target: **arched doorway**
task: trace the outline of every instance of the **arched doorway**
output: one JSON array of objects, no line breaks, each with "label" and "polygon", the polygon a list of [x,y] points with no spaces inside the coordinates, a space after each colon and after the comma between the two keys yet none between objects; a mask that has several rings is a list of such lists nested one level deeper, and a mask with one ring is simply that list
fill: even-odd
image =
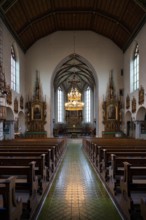
[{"label": "arched doorway", "polygon": [[146,111],[145,106],[144,108],[143,106],[139,108],[136,115],[136,123],[135,121],[136,125],[136,134],[137,138],[139,138],[146,139]]},{"label": "arched doorway", "polygon": [[[70,135],[73,131],[77,133],[77,136],[84,135],[96,135],[98,132],[98,125],[97,121],[98,109],[97,98],[98,100],[97,81],[97,76],[94,69],[89,62],[82,57],[77,54],[72,54],[65,58],[56,68],[53,75],[52,82],[52,87],[54,102],[50,102],[54,104],[54,110],[52,116],[52,122],[53,122],[52,126],[54,131],[54,135]],[[82,98],[82,102],[84,102],[84,108],[80,111],[70,111],[66,110],[64,105],[67,100],[67,95],[71,90],[74,82],[77,89],[81,94]],[[87,98],[89,101],[89,95],[86,94],[90,92],[90,100],[87,107]],[[59,108],[60,102],[62,103],[60,109]],[[94,101],[96,96],[96,102]],[[60,94],[60,99],[58,94]]]},{"label": "arched doorway", "polygon": [[8,139],[14,139],[14,115],[12,109],[9,107],[6,108],[7,116],[5,121],[4,119],[3,126],[3,137],[4,135],[3,139],[7,140]]}]

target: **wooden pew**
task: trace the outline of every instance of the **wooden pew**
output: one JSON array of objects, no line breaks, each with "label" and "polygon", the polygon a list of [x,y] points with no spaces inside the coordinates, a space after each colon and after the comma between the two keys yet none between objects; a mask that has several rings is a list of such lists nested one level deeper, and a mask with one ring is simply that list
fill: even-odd
[{"label": "wooden pew", "polygon": [[124,175],[124,163],[125,161],[133,165],[134,166],[140,166],[138,167],[146,166],[146,155],[144,156],[145,155],[138,153],[140,154],[136,156],[136,154],[132,154],[133,152],[130,155],[130,153],[126,155],[126,154],[121,156],[119,155],[113,154],[111,155],[112,161],[111,165],[109,169],[109,176],[105,178],[107,178],[107,179],[111,178],[113,180],[114,184],[114,191],[116,195],[118,188],[120,185],[120,180]]},{"label": "wooden pew", "polygon": [[144,220],[146,220],[146,202],[144,198],[141,198],[140,209],[141,215],[143,219]]},{"label": "wooden pew", "polygon": [[35,163],[34,161],[29,164],[30,165],[24,166],[0,166],[0,177],[1,179],[5,179],[7,177],[13,176],[15,175],[17,177],[15,182],[16,186],[16,193],[19,193],[17,194],[22,196],[22,198],[23,208],[26,209],[26,212],[30,212],[36,203],[36,198],[38,187],[38,180],[35,175]]},{"label": "wooden pew", "polygon": [[94,165],[97,170],[97,171],[102,172],[109,164],[110,166],[111,160],[110,154],[113,152],[132,152],[132,151],[137,152],[141,151],[142,152],[146,152],[146,147],[144,146],[134,146],[136,147],[130,146],[98,146],[97,144],[93,144],[93,143],[87,148],[89,149],[85,149],[85,150],[88,155],[90,160]]},{"label": "wooden pew", "polygon": [[88,138],[84,137],[83,140],[83,145],[85,148],[85,145],[90,145],[92,143],[97,144],[99,146],[124,146],[125,145],[129,146],[129,145],[133,146],[134,149],[134,146],[146,146],[146,140],[131,138],[102,138],[92,137]]},{"label": "wooden pew", "polygon": [[2,206],[0,208],[0,219],[3,220],[3,219],[8,220],[19,220],[21,218],[22,214],[22,203],[21,199],[17,198],[16,199],[15,188],[15,181],[16,177],[12,176],[4,180],[0,181],[0,194],[1,196],[0,203]]},{"label": "wooden pew", "polygon": [[122,160],[127,159],[127,158],[130,159],[129,157],[134,158],[132,157],[137,157],[137,159],[142,157],[146,157],[146,152],[141,150],[142,151],[135,150],[131,151],[131,149],[125,149],[124,151],[124,149],[117,151],[119,150],[107,151],[105,148],[104,157],[104,158],[101,164],[102,164],[102,170],[104,170],[105,174],[105,180],[108,180],[109,176],[109,169],[111,169],[112,167],[113,173],[112,177],[114,177],[114,174],[116,174],[116,171],[119,166],[122,167],[123,167],[123,163],[117,164],[114,159],[118,158]]},{"label": "wooden pew", "polygon": [[12,146],[2,147],[1,145],[0,150],[0,152],[12,152],[10,151],[17,152],[27,152],[25,151],[30,152],[48,152],[49,149],[51,149],[51,155],[52,165],[52,169],[56,170],[55,169],[56,167],[62,154],[62,153],[58,152],[57,147],[53,145],[54,146],[35,146],[31,145],[33,146]]},{"label": "wooden pew", "polygon": [[121,191],[122,193],[126,193],[129,196],[131,196],[132,191],[146,190],[146,182],[144,181],[137,182],[137,180],[146,180],[146,166],[134,166],[128,162],[123,162],[124,166],[124,176],[121,180],[120,183]]},{"label": "wooden pew", "polygon": [[[131,219],[135,212],[135,209],[139,210],[140,213],[140,209],[141,197],[146,195],[146,166],[131,166],[133,165],[127,162],[124,162],[124,176],[120,181],[120,187],[122,194],[122,198],[124,201],[126,205],[126,207],[130,214],[131,217]],[[139,193],[139,197],[138,195]]]},{"label": "wooden pew", "polygon": [[98,147],[98,159],[100,163],[102,163],[101,167],[101,171],[109,164],[111,163],[110,159],[111,159],[110,155],[115,152],[118,154],[118,153],[125,152],[142,152],[146,153],[146,147],[142,146],[135,146],[135,148],[134,148],[131,146],[108,146],[104,147]]},{"label": "wooden pew", "polygon": [[4,156],[5,155],[14,155],[19,156],[17,155],[23,156],[27,155],[36,156],[40,154],[46,154],[45,160],[45,164],[47,168],[47,180],[50,181],[57,167],[62,155],[56,156],[55,146],[54,146],[50,148],[46,147],[47,148],[30,147],[32,148],[27,147],[26,149],[23,145],[23,147],[14,147],[0,148],[0,155]]},{"label": "wooden pew", "polygon": [[13,156],[11,153],[9,156],[0,156],[0,166],[27,166],[30,162],[35,161],[35,174],[38,178],[39,185],[38,192],[42,194],[45,191],[47,184],[46,180],[47,176],[47,167],[45,165],[45,154],[42,154],[38,156],[33,156],[23,155],[19,156],[17,155]]},{"label": "wooden pew", "polygon": [[[38,187],[38,180],[35,175],[36,184],[34,184],[35,190],[32,194],[27,188],[27,185],[31,185],[32,184],[27,184],[28,182],[26,178],[25,177],[25,182],[23,182],[21,174],[22,174],[23,169],[21,171],[16,168],[18,167],[14,166],[15,170],[16,171],[12,170],[12,162],[10,166],[8,166],[8,161],[14,161],[13,163],[16,165],[16,158],[16,156],[19,161],[24,162],[24,159],[27,165],[28,159],[32,160],[30,159],[36,160],[36,157],[40,157],[41,153],[45,154],[45,168],[47,165],[47,180],[51,180],[62,156],[65,150],[66,149],[64,140],[58,140],[56,144],[56,140],[54,141],[50,144],[48,144],[48,140],[44,143],[35,140],[35,142],[31,141],[21,142],[15,142],[11,141],[4,144],[0,143],[0,158],[1,156],[0,162],[4,162],[4,157],[11,157],[11,158],[10,159],[6,158],[5,166],[0,166],[0,178],[5,178],[7,176],[11,175],[15,175],[19,178],[16,179],[16,192],[17,194],[22,196],[23,206],[23,215],[27,215],[23,218],[27,219],[31,216],[33,211],[34,212],[36,205],[40,201],[42,196],[37,193]],[[40,173],[36,173],[41,176],[40,177],[43,175],[43,177],[46,178],[43,172]],[[35,173],[38,172],[35,167]],[[22,165],[25,163],[18,163]],[[47,187],[49,186],[49,182],[47,181],[48,184]],[[24,176],[27,176],[24,172]],[[4,177],[3,173],[7,174],[5,175]],[[21,168],[24,168],[24,166],[22,167],[21,165]],[[13,160],[12,157],[15,157]],[[43,179],[43,178],[40,178],[40,180]],[[28,158],[26,161],[26,157]],[[22,191],[23,189],[24,193]],[[22,195],[25,194],[25,196]],[[43,189],[43,184],[42,187]],[[28,193],[25,192],[27,191]]]}]

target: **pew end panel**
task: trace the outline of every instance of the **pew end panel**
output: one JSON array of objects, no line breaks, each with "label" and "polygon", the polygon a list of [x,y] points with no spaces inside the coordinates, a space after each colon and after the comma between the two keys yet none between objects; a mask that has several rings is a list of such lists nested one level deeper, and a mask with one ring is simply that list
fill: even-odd
[{"label": "pew end panel", "polygon": [[[141,199],[140,208],[142,218],[144,219],[142,220],[146,220],[146,199],[142,198]],[[146,197],[145,196],[145,198],[146,198]]]},{"label": "pew end panel", "polygon": [[0,190],[1,200],[2,198],[1,204],[4,205],[0,207],[0,219],[4,219],[13,220],[20,219],[22,215],[22,199],[21,201],[20,197],[16,197],[15,187],[15,183],[16,177],[14,176],[12,176],[8,178],[8,179],[0,181]]}]

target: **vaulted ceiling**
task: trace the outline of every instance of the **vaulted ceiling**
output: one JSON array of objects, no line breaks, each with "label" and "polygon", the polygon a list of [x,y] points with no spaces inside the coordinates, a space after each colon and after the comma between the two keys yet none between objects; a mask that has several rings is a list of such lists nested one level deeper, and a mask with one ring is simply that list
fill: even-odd
[{"label": "vaulted ceiling", "polygon": [[137,33],[145,22],[146,18],[146,10],[145,6],[146,0],[86,0],[0,0],[0,15],[2,19],[9,29],[21,47],[25,52],[39,39],[52,33],[57,31],[82,30],[84,31],[89,30],[102,35],[110,39],[119,47],[124,51],[125,51],[128,46]]},{"label": "vaulted ceiling", "polygon": [[77,87],[79,91],[83,91],[85,88],[86,90],[88,85],[90,88],[94,88],[95,82],[95,80],[92,71],[87,65],[81,58],[80,56],[74,53],[68,57],[68,60],[62,64],[62,65],[57,71],[54,81],[54,88],[56,89],[59,87],[61,87],[64,91],[69,92],[69,91],[71,88],[72,87]]}]

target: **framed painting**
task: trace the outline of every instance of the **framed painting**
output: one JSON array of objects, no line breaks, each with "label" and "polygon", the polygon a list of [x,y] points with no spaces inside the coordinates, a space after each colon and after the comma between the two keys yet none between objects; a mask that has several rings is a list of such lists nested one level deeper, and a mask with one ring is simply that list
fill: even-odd
[{"label": "framed painting", "polygon": [[38,104],[34,104],[32,107],[32,120],[42,120],[42,105]]}]

